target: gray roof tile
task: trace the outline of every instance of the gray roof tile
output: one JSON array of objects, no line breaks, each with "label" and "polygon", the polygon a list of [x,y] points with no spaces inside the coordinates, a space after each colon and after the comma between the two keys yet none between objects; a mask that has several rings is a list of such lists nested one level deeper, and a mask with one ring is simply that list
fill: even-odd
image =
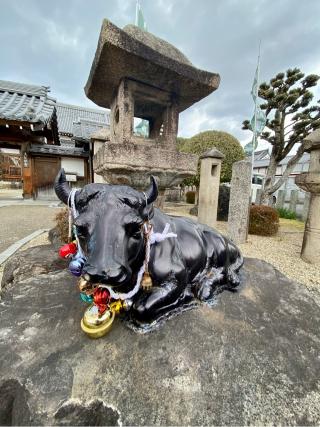
[{"label": "gray roof tile", "polygon": [[2,119],[20,121],[26,121],[32,123],[40,123],[47,124],[50,120],[54,112],[56,99],[48,96],[50,90],[49,87],[32,85],[8,81],[0,80],[0,118]]},{"label": "gray roof tile", "polygon": [[73,135],[73,128],[74,122],[78,122],[82,119],[99,123],[103,124],[105,126],[109,126],[109,112],[105,110],[82,107],[68,104],[61,103],[57,103],[57,114],[59,133]]},{"label": "gray roof tile", "polygon": [[82,141],[90,141],[91,136],[100,130],[110,126],[105,123],[102,123],[97,121],[85,119],[81,118],[78,122],[74,122],[73,125],[73,139],[79,140]]}]

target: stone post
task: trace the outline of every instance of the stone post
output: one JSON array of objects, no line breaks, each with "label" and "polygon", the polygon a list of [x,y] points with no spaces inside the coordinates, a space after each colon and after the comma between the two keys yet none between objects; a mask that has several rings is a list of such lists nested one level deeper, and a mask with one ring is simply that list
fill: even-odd
[{"label": "stone post", "polygon": [[201,161],[199,195],[199,201],[198,220],[199,222],[215,228],[216,223],[218,203],[219,187],[220,182],[221,164],[224,155],[214,147],[200,157]]},{"label": "stone post", "polygon": [[295,212],[296,212],[296,208],[298,200],[298,194],[299,194],[298,190],[291,190],[290,197],[290,202],[289,207],[290,211]]},{"label": "stone post", "polygon": [[305,222],[307,220],[309,208],[310,200],[310,194],[309,192],[305,192],[304,196],[304,200],[302,212],[302,216],[301,220]]},{"label": "stone post", "polygon": [[257,189],[256,196],[255,204],[258,205],[262,204],[261,203],[262,189]]},{"label": "stone post", "polygon": [[282,208],[284,207],[286,191],[284,190],[279,190],[277,194],[277,198],[276,207],[278,208]]},{"label": "stone post", "polygon": [[232,241],[238,244],[246,242],[248,233],[250,199],[251,193],[251,162],[247,160],[243,160],[234,163],[232,169],[232,174],[228,221],[228,234]]},{"label": "stone post", "polygon": [[304,236],[301,253],[301,258],[305,261],[315,264],[320,264],[320,186],[320,128],[310,134],[307,140],[313,143],[310,149],[310,160],[309,171],[296,176],[295,181],[298,186],[304,190],[310,192],[310,201],[307,219],[305,227]]}]

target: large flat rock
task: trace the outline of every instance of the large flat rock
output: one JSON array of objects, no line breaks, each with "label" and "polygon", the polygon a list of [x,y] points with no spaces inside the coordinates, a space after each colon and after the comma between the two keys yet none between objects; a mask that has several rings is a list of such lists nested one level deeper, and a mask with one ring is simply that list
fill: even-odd
[{"label": "large flat rock", "polygon": [[[110,334],[99,340],[92,341],[83,334],[80,328],[80,320],[85,307],[80,301],[75,281],[66,270],[58,270],[58,263],[52,262],[55,253],[48,247],[42,250],[43,258],[51,261],[52,272],[36,269],[33,278],[19,272],[21,262],[14,265],[6,276],[11,282],[5,289],[1,304],[0,327],[0,424],[114,425],[121,422],[125,425],[240,425],[256,424],[316,425],[320,423],[319,373],[320,369],[320,336],[319,306],[314,296],[302,286],[288,280],[270,265],[256,259],[246,259],[243,270],[243,284],[237,293],[225,292],[219,295],[216,306],[211,308],[204,305],[170,320],[160,329],[142,336],[129,329],[118,318]],[[32,250],[24,255],[24,263],[32,264]]]}]

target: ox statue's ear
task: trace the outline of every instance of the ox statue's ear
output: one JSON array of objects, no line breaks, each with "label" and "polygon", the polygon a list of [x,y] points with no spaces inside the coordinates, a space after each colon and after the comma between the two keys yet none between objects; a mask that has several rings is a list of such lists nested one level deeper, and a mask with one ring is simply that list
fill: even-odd
[{"label": "ox statue's ear", "polygon": [[67,205],[69,197],[71,190],[68,183],[67,182],[65,172],[63,168],[61,168],[55,180],[54,185],[55,192],[57,196],[61,201]]},{"label": "ox statue's ear", "polygon": [[157,183],[155,177],[151,175],[150,178],[150,185],[148,189],[146,190],[144,194],[145,194],[147,200],[147,204],[149,205],[153,203],[157,198],[158,194],[158,188]]}]

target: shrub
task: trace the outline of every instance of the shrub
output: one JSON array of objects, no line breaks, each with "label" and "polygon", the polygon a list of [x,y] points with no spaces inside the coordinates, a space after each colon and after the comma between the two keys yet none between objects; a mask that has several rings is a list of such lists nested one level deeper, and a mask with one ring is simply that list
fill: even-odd
[{"label": "shrub", "polygon": [[219,188],[218,208],[217,211],[217,220],[220,221],[227,221],[228,219],[229,206],[230,194],[230,187],[226,185],[220,185]]},{"label": "shrub", "polygon": [[[220,182],[230,182],[232,174],[232,166],[234,162],[244,159],[245,155],[244,151],[239,141],[229,133],[221,131],[212,130],[199,133],[190,138],[178,138],[177,141],[179,151],[188,153],[192,153],[200,155],[214,147],[224,154],[226,157],[222,160]],[[199,186],[200,174],[199,162],[197,175],[193,177],[188,178],[184,181],[186,185],[194,185]]]},{"label": "shrub", "polygon": [[195,202],[195,191],[188,191],[186,194],[186,202],[192,204],[196,203]]},{"label": "shrub", "polygon": [[278,208],[277,210],[280,218],[291,219],[295,220],[297,217],[296,213],[295,212],[285,208]]},{"label": "shrub", "polygon": [[253,205],[250,207],[249,228],[249,233],[258,235],[267,236],[276,234],[278,230],[279,226],[279,215],[276,209],[268,206],[260,205]]},{"label": "shrub", "polygon": [[68,208],[64,208],[60,210],[59,211],[55,216],[56,228],[57,230],[60,238],[62,242],[67,243],[68,241]]}]

